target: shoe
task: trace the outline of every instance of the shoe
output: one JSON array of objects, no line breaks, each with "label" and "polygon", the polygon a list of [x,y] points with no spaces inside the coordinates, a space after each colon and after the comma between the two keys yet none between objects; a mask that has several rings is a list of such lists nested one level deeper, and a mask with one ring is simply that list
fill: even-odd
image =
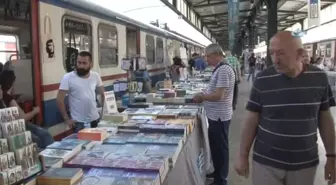
[{"label": "shoe", "polygon": [[209,173],[211,174],[207,174],[206,177],[206,178],[211,179],[213,179],[215,175],[213,174],[215,173]]}]

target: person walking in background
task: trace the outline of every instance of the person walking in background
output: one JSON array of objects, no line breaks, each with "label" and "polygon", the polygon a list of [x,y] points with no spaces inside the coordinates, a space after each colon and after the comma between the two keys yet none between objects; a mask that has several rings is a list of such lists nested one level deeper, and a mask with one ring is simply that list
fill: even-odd
[{"label": "person walking in background", "polygon": [[188,62],[188,69],[191,75],[192,75],[193,68],[195,68],[195,58],[196,58],[198,54],[197,53],[193,53],[192,56]]},{"label": "person walking in background", "polygon": [[252,53],[248,60],[249,64],[249,74],[247,80],[248,82],[250,78],[251,77],[252,77],[252,81],[254,81],[255,75],[256,60],[255,55],[256,54]]},{"label": "person walking in background", "polygon": [[305,64],[310,64],[310,60],[309,57],[307,50],[303,50],[302,58],[302,62]]},{"label": "person walking in background", "polygon": [[184,69],[185,67],[184,63],[183,63],[181,58],[176,56],[176,57],[173,58],[173,65],[171,66],[170,73],[171,78],[172,82],[178,82],[183,74]]},{"label": "person walking in background", "polygon": [[205,59],[204,61],[203,57],[197,54],[197,56],[195,56],[195,70],[202,72],[206,69],[207,65]]},{"label": "person walking in background", "polygon": [[206,176],[214,179],[213,185],[227,185],[227,181],[229,165],[229,140],[228,142],[229,127],[233,112],[233,103],[235,79],[235,74],[234,70],[223,57],[223,52],[221,46],[217,44],[210,44],[205,50],[207,63],[214,67],[211,79],[205,92],[194,97],[194,102],[199,103],[203,102],[209,124],[208,133],[212,159],[215,171],[211,174]]},{"label": "person walking in background", "polygon": [[226,56],[226,59],[227,61],[235,71],[236,77],[238,84],[241,80],[239,79],[241,79],[240,70],[240,63],[238,59],[234,56],[231,53],[231,51],[227,51],[225,52]]},{"label": "person walking in background", "polygon": [[329,107],[336,105],[328,80],[326,73],[322,70],[312,65],[303,64],[302,60],[303,48],[301,39],[292,36],[291,32],[285,31],[279,32],[274,36],[270,40],[269,50],[274,66],[267,69],[259,73],[251,89],[250,98],[246,107],[248,111],[241,135],[240,150],[238,154],[235,169],[239,175],[249,177],[249,152],[254,141],[253,162],[252,167],[253,171],[252,176],[253,185],[314,185],[315,176],[319,159],[317,142],[318,134],[317,130],[319,130],[326,152],[326,162],[324,170],[325,177],[329,184],[334,184],[336,174],[335,157],[335,124]]}]

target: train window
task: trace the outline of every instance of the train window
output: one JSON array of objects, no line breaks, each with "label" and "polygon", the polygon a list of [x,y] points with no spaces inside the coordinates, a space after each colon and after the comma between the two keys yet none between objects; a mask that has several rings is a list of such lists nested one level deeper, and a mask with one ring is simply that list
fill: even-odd
[{"label": "train window", "polygon": [[154,64],[155,62],[155,48],[154,37],[150,35],[146,35],[146,53],[147,63],[150,64]]},{"label": "train window", "polygon": [[164,55],[163,44],[163,40],[160,38],[156,38],[156,59],[157,63],[163,63],[164,59]]},{"label": "train window", "polygon": [[78,52],[84,51],[88,51],[92,54],[92,36],[91,38],[92,29],[90,24],[80,19],[73,18],[73,17],[70,18],[67,16],[63,18],[63,39],[64,65],[65,69],[69,72],[73,70],[75,66],[74,66],[76,61],[73,61],[71,57],[70,59],[71,54],[73,54],[77,52],[73,50],[76,49],[78,50]]},{"label": "train window", "polygon": [[331,43],[327,43],[329,44],[326,44],[326,57],[331,57]]},{"label": "train window", "polygon": [[0,34],[0,62],[4,64],[5,63],[11,58],[11,60],[16,60],[16,56],[11,57],[12,55],[17,54],[17,45],[18,45],[17,41],[17,37],[13,35],[8,35]]},{"label": "train window", "polygon": [[115,26],[100,25],[98,26],[99,50],[99,63],[100,67],[106,67],[117,66],[118,64],[118,38],[117,29]]}]

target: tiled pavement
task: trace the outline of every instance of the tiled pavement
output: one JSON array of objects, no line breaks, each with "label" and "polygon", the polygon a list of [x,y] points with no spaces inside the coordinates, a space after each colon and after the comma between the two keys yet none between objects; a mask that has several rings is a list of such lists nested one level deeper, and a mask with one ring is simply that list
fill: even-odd
[{"label": "tiled pavement", "polygon": [[[240,84],[239,91],[239,99],[236,110],[233,117],[232,121],[231,121],[229,138],[230,144],[230,167],[229,172],[228,185],[252,185],[250,178],[246,179],[237,175],[234,169],[233,164],[234,166],[235,157],[238,151],[239,147],[240,137],[240,133],[244,119],[245,109],[245,105],[248,99],[249,94],[249,90],[251,85],[245,81]],[[328,184],[324,180],[324,168],[325,158],[324,156],[325,154],[323,145],[319,137],[320,158],[321,160],[318,170],[315,185],[321,185]],[[331,109],[336,121],[336,110],[335,108]],[[207,185],[211,183],[208,180]]]}]

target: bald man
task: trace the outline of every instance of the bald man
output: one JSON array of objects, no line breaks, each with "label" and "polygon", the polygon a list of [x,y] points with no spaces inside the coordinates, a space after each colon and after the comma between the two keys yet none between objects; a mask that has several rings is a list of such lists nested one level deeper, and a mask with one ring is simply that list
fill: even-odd
[{"label": "bald man", "polygon": [[317,130],[318,128],[326,150],[326,155],[327,161],[325,167],[325,176],[329,183],[335,183],[335,125],[329,108],[336,105],[325,72],[318,68],[307,64],[303,64],[302,59],[303,50],[301,40],[292,36],[290,32],[278,32],[270,41],[269,50],[274,66],[259,73],[252,87],[250,97],[246,107],[247,111],[247,116],[242,131],[240,149],[235,167],[238,174],[247,177],[249,174],[249,151],[254,141],[253,158],[253,162],[252,166],[253,172],[252,177],[254,185],[314,185],[315,174],[319,160],[317,141]]}]

